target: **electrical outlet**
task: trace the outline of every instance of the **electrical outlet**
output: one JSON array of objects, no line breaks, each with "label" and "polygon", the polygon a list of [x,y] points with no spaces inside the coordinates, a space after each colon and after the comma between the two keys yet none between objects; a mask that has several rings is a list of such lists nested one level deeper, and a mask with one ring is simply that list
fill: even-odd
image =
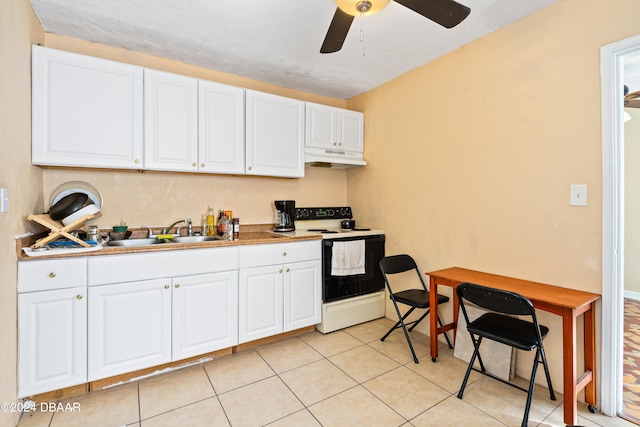
[{"label": "electrical outlet", "polygon": [[585,184],[570,185],[570,206],[587,206],[587,185]]}]

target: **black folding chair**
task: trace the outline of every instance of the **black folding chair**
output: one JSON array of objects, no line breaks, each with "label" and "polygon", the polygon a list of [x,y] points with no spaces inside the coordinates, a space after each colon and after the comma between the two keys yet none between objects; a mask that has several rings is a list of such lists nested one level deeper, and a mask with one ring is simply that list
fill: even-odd
[{"label": "black folding chair", "polygon": [[[390,297],[393,302],[399,321],[380,339],[383,341],[396,329],[402,327],[415,363],[419,363],[409,336],[408,332],[413,330],[430,312],[430,294],[413,258],[408,255],[396,255],[383,258],[379,263]],[[410,289],[394,293],[390,284],[388,276],[413,270],[415,270],[422,285],[422,289]],[[427,309],[426,311],[418,320],[406,323],[405,320],[416,308]],[[402,303],[411,307],[403,316],[399,310],[398,303]],[[449,301],[449,297],[438,294],[438,304],[442,304]],[[450,339],[445,332],[445,338],[450,348],[453,348]],[[438,322],[442,327],[442,323],[438,315]],[[407,326],[412,326],[407,330]]]},{"label": "black folding chair", "polygon": [[[528,393],[522,427],[526,427],[534,391],[536,374],[539,363],[543,363],[551,400],[556,400],[551,381],[546,357],[543,346],[543,340],[549,332],[548,328],[538,323],[535,310],[531,302],[523,296],[516,293],[506,291],[469,283],[463,283],[458,285],[456,290],[463,313],[474,347],[474,351],[470,361],[460,390],[457,396],[462,399],[469,376],[472,369]],[[529,351],[536,349],[536,353],[534,361],[528,390],[494,376],[485,370],[480,353],[480,348],[483,338],[495,341],[517,349]],[[489,311],[475,320],[470,321],[465,305],[466,300]],[[481,370],[473,367],[477,357]],[[513,316],[523,316],[530,317],[529,321]]]}]

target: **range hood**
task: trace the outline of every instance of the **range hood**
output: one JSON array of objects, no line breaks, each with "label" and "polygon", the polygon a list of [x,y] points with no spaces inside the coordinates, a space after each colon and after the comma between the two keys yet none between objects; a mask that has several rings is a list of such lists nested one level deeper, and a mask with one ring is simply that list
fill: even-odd
[{"label": "range hood", "polygon": [[306,167],[320,167],[341,169],[364,166],[368,163],[364,160],[361,152],[346,151],[344,150],[329,149],[306,147],[305,150],[305,163]]}]

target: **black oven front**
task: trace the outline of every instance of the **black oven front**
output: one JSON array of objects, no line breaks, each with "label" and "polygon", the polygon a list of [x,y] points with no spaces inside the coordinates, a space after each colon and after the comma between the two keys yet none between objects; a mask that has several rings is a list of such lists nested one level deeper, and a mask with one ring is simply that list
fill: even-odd
[{"label": "black oven front", "polygon": [[[385,256],[385,235],[376,235],[374,236],[367,236],[343,238],[339,239],[327,239],[323,240],[323,252],[322,256],[323,264],[323,301],[325,303],[371,293],[378,292],[384,289],[384,280],[379,265],[380,260]],[[343,241],[350,240],[365,240],[365,273],[361,274],[345,276],[331,276],[331,263],[333,242],[337,240]]]}]

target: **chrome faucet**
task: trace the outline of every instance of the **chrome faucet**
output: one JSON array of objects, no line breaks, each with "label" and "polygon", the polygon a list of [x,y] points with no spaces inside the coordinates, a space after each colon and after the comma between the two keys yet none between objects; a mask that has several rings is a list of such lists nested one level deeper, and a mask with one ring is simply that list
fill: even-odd
[{"label": "chrome faucet", "polygon": [[173,229],[175,225],[182,223],[186,223],[186,220],[184,219],[180,220],[179,220],[173,223],[168,227],[162,230],[162,234],[169,234],[172,229]]},{"label": "chrome faucet", "polygon": [[[173,228],[173,227],[177,225],[177,224],[184,223],[187,225],[188,229],[188,236],[191,236],[193,232],[192,231],[192,220],[190,219],[183,219],[175,222],[165,229],[162,230],[162,234],[169,234]],[[180,233],[180,228],[182,227],[178,227],[177,232],[178,236]]]}]

